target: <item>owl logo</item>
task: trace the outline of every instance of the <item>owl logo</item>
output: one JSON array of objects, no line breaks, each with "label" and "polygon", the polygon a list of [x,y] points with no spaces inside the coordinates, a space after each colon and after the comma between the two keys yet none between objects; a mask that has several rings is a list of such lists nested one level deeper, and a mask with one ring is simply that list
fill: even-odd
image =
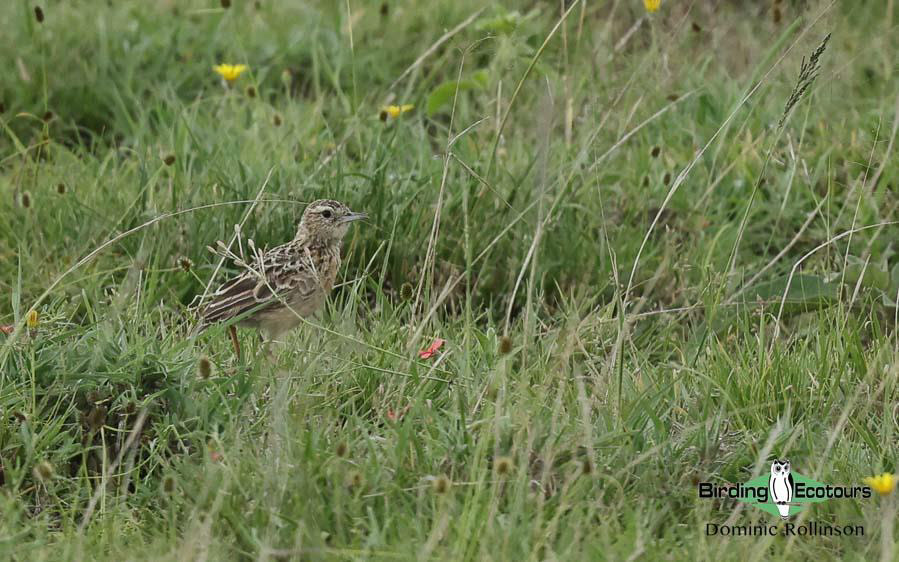
[{"label": "owl logo", "polygon": [[794,492],[794,483],[790,468],[790,460],[779,460],[775,459],[771,466],[771,471],[769,479],[769,490],[771,499],[776,506],[782,518],[787,519],[789,515],[789,511]]}]

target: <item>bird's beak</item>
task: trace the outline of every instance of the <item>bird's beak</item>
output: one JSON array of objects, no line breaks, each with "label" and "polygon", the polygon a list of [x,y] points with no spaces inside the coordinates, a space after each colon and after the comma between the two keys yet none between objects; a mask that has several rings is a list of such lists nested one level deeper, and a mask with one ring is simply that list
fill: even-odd
[{"label": "bird's beak", "polygon": [[368,218],[368,215],[364,213],[349,213],[340,219],[340,223],[347,223]]}]

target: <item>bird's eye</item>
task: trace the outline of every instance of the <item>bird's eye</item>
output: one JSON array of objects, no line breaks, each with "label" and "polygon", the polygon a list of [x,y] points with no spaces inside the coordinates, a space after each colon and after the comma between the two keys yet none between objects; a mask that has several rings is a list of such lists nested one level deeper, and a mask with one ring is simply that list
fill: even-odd
[{"label": "bird's eye", "polygon": [[324,218],[329,219],[332,217],[332,211],[328,210],[325,210],[321,212],[321,214]]}]

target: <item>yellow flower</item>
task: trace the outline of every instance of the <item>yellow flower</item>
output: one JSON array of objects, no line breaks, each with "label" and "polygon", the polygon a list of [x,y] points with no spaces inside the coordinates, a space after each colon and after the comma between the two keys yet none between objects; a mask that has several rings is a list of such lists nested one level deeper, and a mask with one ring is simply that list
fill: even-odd
[{"label": "yellow flower", "polygon": [[242,73],[248,69],[248,65],[239,64],[235,65],[229,64],[222,64],[218,65],[214,65],[213,70],[220,75],[229,84],[233,83]]},{"label": "yellow flower", "polygon": [[655,13],[659,8],[662,0],[644,0],[644,5],[647,12],[651,13]]},{"label": "yellow flower", "polygon": [[38,327],[39,321],[39,316],[37,310],[30,310],[26,317],[26,324],[29,329],[34,329]]},{"label": "yellow flower", "polygon": [[414,109],[414,105],[410,104],[406,104],[402,105],[391,105],[382,107],[381,112],[382,120],[386,120],[386,117],[396,118],[405,113]]},{"label": "yellow flower", "polygon": [[891,494],[896,487],[897,483],[896,475],[886,472],[880,475],[866,478],[865,477],[864,482],[875,491],[881,495],[885,496]]}]

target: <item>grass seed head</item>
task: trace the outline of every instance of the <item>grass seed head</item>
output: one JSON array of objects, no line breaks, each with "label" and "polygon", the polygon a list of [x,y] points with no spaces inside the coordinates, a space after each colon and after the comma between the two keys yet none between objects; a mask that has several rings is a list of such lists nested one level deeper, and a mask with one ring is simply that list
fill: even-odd
[{"label": "grass seed head", "polygon": [[178,264],[181,269],[185,272],[191,271],[193,264],[192,260],[191,260],[185,256],[181,256],[178,260]]},{"label": "grass seed head", "polygon": [[92,432],[98,431],[100,429],[105,425],[107,417],[107,407],[100,405],[91,409],[91,410],[85,417],[85,423],[88,429]]},{"label": "grass seed head", "polygon": [[485,395],[488,400],[493,401],[497,399],[499,392],[499,388],[495,378],[491,378],[486,387],[486,393]]},{"label": "grass seed head", "polygon": [[220,0],[220,5],[221,3],[222,8],[227,9],[231,7],[231,0]]},{"label": "grass seed head", "polygon": [[211,360],[205,355],[200,357],[198,361],[197,369],[199,377],[204,380],[210,378],[212,374],[212,365]]},{"label": "grass seed head", "polygon": [[280,115],[276,113],[273,117],[273,125],[276,127],[280,127],[282,123],[282,119]]},{"label": "grass seed head", "polygon": [[512,339],[508,336],[503,335],[500,339],[499,346],[499,353],[504,355],[509,353],[512,351],[513,345]]},{"label": "grass seed head", "polygon": [[406,282],[401,285],[400,290],[400,298],[407,301],[412,299],[414,295],[414,289],[412,283]]},{"label": "grass seed head", "polygon": [[171,475],[166,475],[163,479],[161,485],[162,492],[166,495],[172,495],[175,491],[177,486],[177,482],[175,478]]},{"label": "grass seed head", "polygon": [[257,94],[256,88],[252,86],[248,86],[246,90],[246,93],[247,97],[251,98],[255,98]]},{"label": "grass seed head", "polygon": [[337,446],[335,452],[339,458],[343,458],[347,456],[348,450],[348,445],[344,442],[340,442]]},{"label": "grass seed head", "polygon": [[166,166],[171,166],[175,163],[176,159],[175,155],[171,154],[164,156],[163,161]]},{"label": "grass seed head", "polygon": [[654,146],[651,150],[651,155],[653,158],[657,158],[660,154],[661,150],[659,146]]},{"label": "grass seed head", "polygon": [[55,473],[54,466],[45,460],[35,465],[32,472],[34,477],[40,482],[45,483],[53,477]]},{"label": "grass seed head", "polygon": [[364,479],[362,475],[359,471],[353,471],[348,475],[347,480],[347,487],[354,489],[360,488],[364,483]]},{"label": "grass seed head", "polygon": [[504,456],[495,458],[494,467],[495,471],[498,475],[503,476],[510,474],[512,472],[514,465],[513,461],[510,457]]},{"label": "grass seed head", "polygon": [[61,182],[57,184],[57,193],[60,195],[65,195],[67,191],[67,188],[65,183]]},{"label": "grass seed head", "polygon": [[38,23],[43,23],[45,18],[44,13],[41,7],[39,6],[35,6],[34,8],[34,12],[35,18]]},{"label": "grass seed head", "polygon": [[444,475],[440,475],[432,480],[432,489],[435,494],[442,495],[446,493],[450,490],[452,483],[448,477]]},{"label": "grass seed head", "polygon": [[804,95],[807,90],[814,82],[820,70],[820,58],[826,49],[831,34],[828,33],[816,49],[811,54],[807,62],[803,56],[800,68],[800,72],[796,83],[786,103],[781,117],[778,124],[778,128],[783,126],[792,109]]}]

